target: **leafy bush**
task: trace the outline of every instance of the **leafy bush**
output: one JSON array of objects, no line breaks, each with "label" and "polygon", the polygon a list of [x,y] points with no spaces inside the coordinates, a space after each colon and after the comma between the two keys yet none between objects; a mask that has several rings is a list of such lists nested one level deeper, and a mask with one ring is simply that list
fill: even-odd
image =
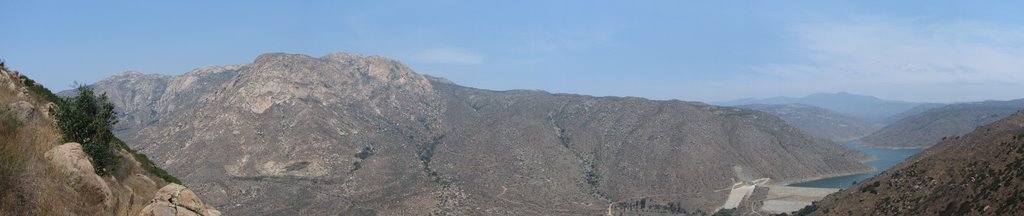
[{"label": "leafy bush", "polygon": [[78,95],[70,98],[59,98],[59,104],[54,113],[58,127],[62,132],[65,142],[77,142],[82,144],[84,152],[91,157],[97,174],[104,175],[111,173],[118,163],[118,158],[116,152],[116,146],[113,140],[117,138],[112,134],[111,129],[117,122],[114,106],[104,93],[97,96],[91,88],[84,85],[77,87]]}]

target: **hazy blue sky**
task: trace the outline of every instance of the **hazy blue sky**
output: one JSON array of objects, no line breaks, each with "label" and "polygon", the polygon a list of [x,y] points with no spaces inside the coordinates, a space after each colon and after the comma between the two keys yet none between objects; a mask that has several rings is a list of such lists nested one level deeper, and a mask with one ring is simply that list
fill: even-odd
[{"label": "hazy blue sky", "polygon": [[288,52],[319,56],[336,51],[381,55],[397,59],[421,73],[445,77],[463,85],[491,89],[539,89],[555,92],[709,101],[718,101],[744,97],[799,96],[811,93],[844,91],[902,100],[942,102],[1024,98],[1024,1],[952,1],[863,1],[841,2],[809,1],[440,1],[162,1],[0,1],[0,55],[12,68],[25,72],[53,89],[67,89],[72,82],[91,83],[117,72],[133,70],[149,73],[180,74],[200,66],[248,63],[263,52]]}]

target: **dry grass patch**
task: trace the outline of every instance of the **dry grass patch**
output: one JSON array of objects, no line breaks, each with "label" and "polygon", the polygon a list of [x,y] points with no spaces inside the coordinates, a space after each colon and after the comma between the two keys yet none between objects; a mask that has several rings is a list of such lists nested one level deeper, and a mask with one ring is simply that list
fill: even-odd
[{"label": "dry grass patch", "polygon": [[[18,97],[21,85],[4,74],[0,78],[0,215],[101,215],[106,211],[101,207],[97,208],[89,205],[88,196],[94,196],[69,186],[68,176],[51,165],[42,155],[57,145],[60,137],[50,118],[42,115],[39,109],[49,102],[27,93],[27,97]],[[25,101],[37,108],[36,113],[24,121],[17,119],[14,111],[7,106],[18,101]],[[14,88],[10,88],[11,83],[15,83]]]}]

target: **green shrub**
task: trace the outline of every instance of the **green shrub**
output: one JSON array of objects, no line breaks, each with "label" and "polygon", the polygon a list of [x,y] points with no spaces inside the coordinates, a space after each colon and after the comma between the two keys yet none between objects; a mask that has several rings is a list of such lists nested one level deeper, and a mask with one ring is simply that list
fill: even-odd
[{"label": "green shrub", "polygon": [[[54,114],[58,127],[64,136],[64,142],[77,142],[83,145],[83,149],[91,158],[97,174],[103,175],[112,174],[119,162],[119,158],[116,153],[120,148],[130,152],[134,159],[141,163],[141,168],[146,171],[168,182],[181,184],[181,181],[164,170],[158,167],[145,155],[137,152],[129,147],[121,140],[114,136],[111,130],[118,121],[113,104],[105,94],[96,95],[93,89],[87,86],[78,85],[76,97],[60,98],[53,94],[52,99],[59,104],[54,110]],[[41,89],[48,93],[48,89],[38,86]]]},{"label": "green shrub", "polygon": [[58,106],[54,111],[55,118],[66,142],[77,142],[82,144],[84,152],[90,156],[97,174],[104,175],[111,173],[118,163],[118,158],[116,152],[116,145],[112,142],[115,138],[110,129],[117,123],[116,113],[114,107],[105,94],[96,95],[91,88],[83,85],[78,87],[78,95],[74,97],[60,98]]}]

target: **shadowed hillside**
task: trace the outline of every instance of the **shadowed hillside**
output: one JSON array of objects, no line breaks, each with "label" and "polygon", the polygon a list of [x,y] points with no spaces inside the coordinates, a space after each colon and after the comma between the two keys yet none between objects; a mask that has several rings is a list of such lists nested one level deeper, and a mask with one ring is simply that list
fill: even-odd
[{"label": "shadowed hillside", "polygon": [[760,99],[741,99],[732,101],[717,103],[716,104],[731,106],[758,104],[780,105],[789,104],[804,104],[827,109],[842,114],[878,123],[887,123],[891,116],[898,115],[904,112],[910,111],[924,103],[919,103],[890,100],[885,100],[870,96],[859,95],[842,92],[837,93],[818,93],[798,98],[788,97],[776,97]]},{"label": "shadowed hillside", "polygon": [[897,121],[874,133],[859,140],[860,144],[867,146],[883,147],[914,148],[928,147],[947,137],[953,137],[965,134],[978,127],[1006,117],[1024,108],[1024,99],[1008,101],[991,101],[954,104],[932,109]]},{"label": "shadowed hillside", "polygon": [[800,129],[810,135],[825,139],[837,141],[844,141],[857,139],[870,134],[875,131],[883,127],[883,125],[836,113],[823,108],[799,104],[772,105],[755,104],[751,105],[743,105],[738,107],[763,111],[778,116],[795,127]]}]

